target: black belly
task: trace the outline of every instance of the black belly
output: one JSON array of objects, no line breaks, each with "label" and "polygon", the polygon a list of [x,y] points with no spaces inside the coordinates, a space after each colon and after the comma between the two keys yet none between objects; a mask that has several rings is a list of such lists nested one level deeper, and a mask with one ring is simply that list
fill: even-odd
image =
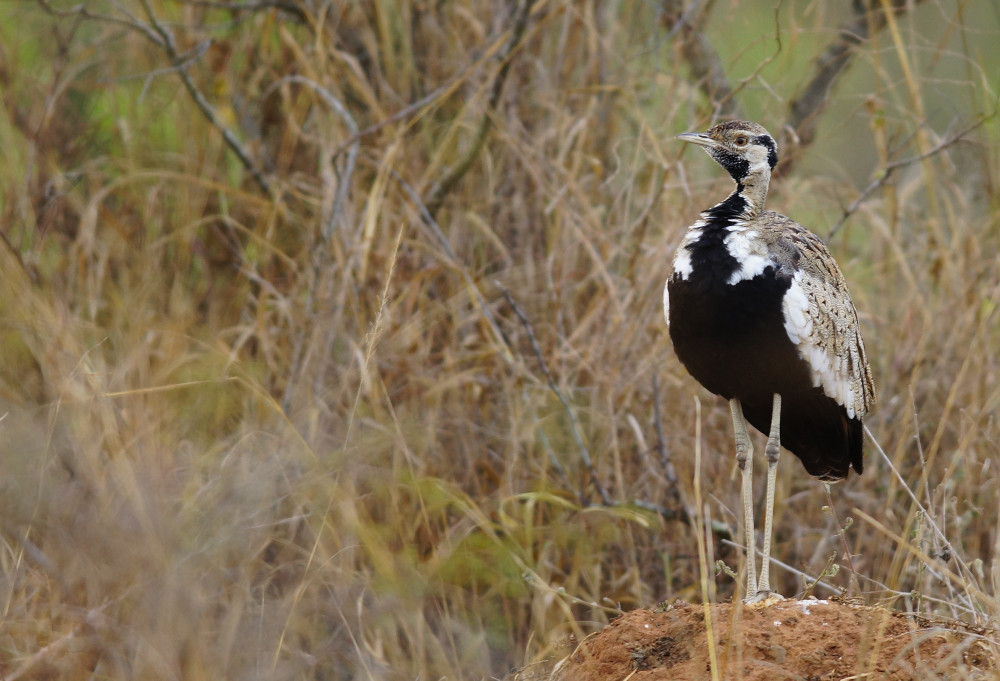
[{"label": "black belly", "polygon": [[862,429],[860,420],[848,418],[845,408],[812,385],[810,370],[785,332],[782,300],[790,284],[788,279],[776,276],[772,268],[767,268],[760,276],[731,285],[722,280],[699,277],[697,271],[685,281],[675,277],[668,284],[671,339],[678,357],[689,373],[710,391],[727,399],[739,398],[748,422],[764,434],[770,431],[772,398],[776,392],[782,396],[781,445],[799,457],[810,474],[827,479],[844,478],[851,464],[860,474]]}]

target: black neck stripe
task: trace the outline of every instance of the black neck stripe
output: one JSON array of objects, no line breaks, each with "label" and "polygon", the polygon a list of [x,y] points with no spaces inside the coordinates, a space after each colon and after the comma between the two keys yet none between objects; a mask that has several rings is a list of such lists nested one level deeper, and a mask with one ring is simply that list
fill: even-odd
[{"label": "black neck stripe", "polygon": [[754,140],[755,142],[764,146],[768,149],[768,162],[771,169],[773,170],[778,161],[776,142],[767,134],[757,136]]}]

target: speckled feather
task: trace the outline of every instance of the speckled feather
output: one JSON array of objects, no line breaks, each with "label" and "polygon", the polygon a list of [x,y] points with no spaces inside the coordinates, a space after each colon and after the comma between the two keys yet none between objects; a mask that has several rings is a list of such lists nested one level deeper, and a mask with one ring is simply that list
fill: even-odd
[{"label": "speckled feather", "polygon": [[844,277],[833,256],[819,237],[788,218],[773,211],[766,211],[743,223],[745,232],[756,232],[755,244],[779,270],[792,277],[804,296],[804,301],[798,310],[794,305],[794,287],[784,300],[785,326],[791,340],[798,346],[800,354],[812,367],[814,384],[847,409],[850,417],[862,418],[870,411],[875,399],[873,380],[860,332],[857,314]]}]

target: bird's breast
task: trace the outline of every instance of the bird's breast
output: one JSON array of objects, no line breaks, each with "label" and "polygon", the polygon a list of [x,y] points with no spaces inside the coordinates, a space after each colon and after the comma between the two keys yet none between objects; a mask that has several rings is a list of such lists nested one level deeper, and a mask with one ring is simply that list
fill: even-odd
[{"label": "bird's breast", "polygon": [[[752,393],[796,392],[811,387],[810,376],[785,328],[783,301],[791,283],[774,265],[753,260],[738,261],[723,244],[728,257],[700,258],[685,278],[675,272],[667,284],[668,310],[670,334],[677,356],[692,375],[709,390],[728,399],[735,397],[747,398]],[[721,262],[730,267],[714,267]]]}]

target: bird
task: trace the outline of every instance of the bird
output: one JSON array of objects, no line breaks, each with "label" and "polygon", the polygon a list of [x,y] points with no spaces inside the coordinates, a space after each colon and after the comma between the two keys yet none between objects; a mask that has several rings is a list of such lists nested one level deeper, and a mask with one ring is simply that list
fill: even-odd
[{"label": "bird", "polygon": [[[858,316],[843,274],[822,239],[786,216],[764,208],[772,172],[779,161],[777,143],[764,127],[754,122],[736,120],[718,123],[703,133],[682,133],[676,138],[700,146],[731,176],[737,186],[727,198],[702,213],[681,238],[663,294],[664,313],[675,354],[691,376],[711,392],[728,401],[735,432],[736,463],[742,474],[741,494],[748,559],[745,603],[753,604],[781,598],[770,586],[769,569],[776,470],[782,446],[799,458],[809,474],[827,483],[845,479],[850,469],[863,473],[863,420],[876,401],[873,379],[860,331]],[[766,436],[767,477],[763,556],[759,582],[755,571],[752,470],[753,449],[746,422]]]}]

